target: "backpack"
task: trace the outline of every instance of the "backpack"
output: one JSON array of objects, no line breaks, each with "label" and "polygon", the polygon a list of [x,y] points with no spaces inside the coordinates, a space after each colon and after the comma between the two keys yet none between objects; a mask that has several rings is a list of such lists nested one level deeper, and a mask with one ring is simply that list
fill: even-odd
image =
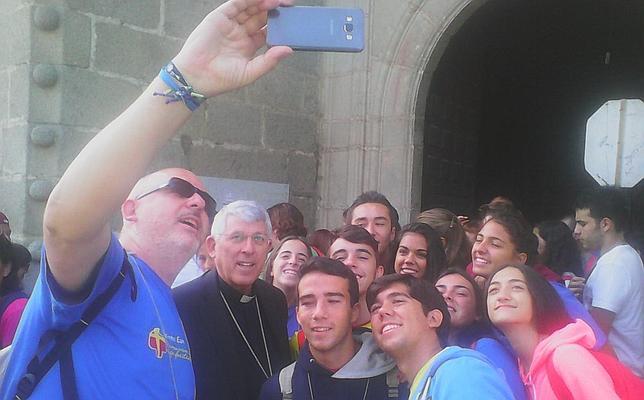
[{"label": "backpack", "polygon": [[[616,358],[609,354],[590,349],[589,350],[592,355],[601,365],[609,375],[613,383],[617,396],[623,400],[639,400],[644,399],[644,382],[638,377],[633,374],[629,368],[625,366]],[[564,400],[573,399],[572,393],[554,367],[554,363],[550,360],[546,364],[547,375],[554,392],[558,400]]]},{"label": "backpack", "polygon": [[[278,380],[282,396],[282,400],[293,400],[292,380],[295,368],[296,362],[294,362],[283,368],[279,373]],[[398,388],[399,384],[398,373],[398,368],[393,368],[387,373],[386,382],[388,390],[387,399],[398,399]]]}]

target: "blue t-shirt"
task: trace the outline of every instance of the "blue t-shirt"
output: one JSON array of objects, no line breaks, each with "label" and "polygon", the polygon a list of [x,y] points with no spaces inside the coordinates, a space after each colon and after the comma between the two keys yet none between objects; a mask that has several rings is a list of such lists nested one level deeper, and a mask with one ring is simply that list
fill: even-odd
[{"label": "blue t-shirt", "polygon": [[[140,259],[130,256],[136,282],[137,296],[134,302],[131,297],[132,282],[129,274],[112,299],[73,344],[73,355],[78,393],[81,399],[124,399],[128,398],[167,399],[195,399],[195,385],[190,353],[185,333],[168,286]],[[79,304],[66,304],[61,299],[62,290],[53,279],[46,265],[45,250],[41,259],[40,274],[30,300],[25,309],[14,340],[12,354],[0,394],[0,399],[13,399],[18,382],[26,370],[27,365],[38,350],[40,338],[50,329],[62,330],[78,320],[90,303],[108,287],[121,268],[124,255],[123,248],[113,235],[109,247],[100,264],[96,280],[88,297]],[[62,400],[59,365],[57,362],[37,385],[30,399]],[[38,354],[43,355],[51,346],[47,347]]]}]

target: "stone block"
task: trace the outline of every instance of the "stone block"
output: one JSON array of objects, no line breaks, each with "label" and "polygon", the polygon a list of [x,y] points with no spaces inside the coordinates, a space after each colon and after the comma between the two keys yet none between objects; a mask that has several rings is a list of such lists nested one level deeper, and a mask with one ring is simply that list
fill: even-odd
[{"label": "stone block", "polygon": [[[295,52],[294,54],[281,63],[279,68],[286,68],[316,77],[320,75],[322,53],[312,52]],[[301,2],[297,2],[299,7]]]},{"label": "stone block", "polygon": [[9,114],[9,99],[11,94],[10,91],[9,79],[10,73],[5,69],[0,69],[0,121],[4,121],[8,118]]},{"label": "stone block", "polygon": [[27,125],[21,125],[2,129],[2,137],[0,153],[1,157],[0,166],[4,174],[13,175],[22,175],[26,173],[28,161],[29,141],[28,139],[29,129]]},{"label": "stone block", "polygon": [[134,1],[112,0],[66,0],[67,6],[72,10],[105,17],[117,19],[124,23],[150,29],[157,29],[160,23],[161,0],[138,0]]},{"label": "stone block", "polygon": [[194,0],[187,2],[184,0],[165,0],[165,17],[164,30],[166,34],[176,37],[186,38],[192,31],[203,19],[206,15],[224,2],[224,0],[216,0],[212,1],[202,0]]},{"label": "stone block", "polygon": [[[60,110],[60,123],[95,128],[102,128],[115,118],[141,94],[142,88],[120,79],[102,76],[96,72],[75,68],[62,68],[60,87],[62,103],[66,106]],[[39,96],[32,99],[32,107],[34,115],[33,122],[51,122],[40,118],[36,118],[38,109],[47,107],[48,103],[44,100],[54,101],[43,96],[43,101]]]},{"label": "stone block", "polygon": [[302,107],[302,114],[310,116],[321,116],[320,107],[321,79],[317,77],[309,77],[304,82],[304,89]]},{"label": "stone block", "polygon": [[62,175],[67,168],[85,146],[97,133],[98,129],[93,131],[72,129],[68,127],[60,131],[61,135],[53,148],[47,149],[35,149],[31,152],[35,155],[30,159],[30,166],[36,175],[47,173],[47,168],[52,168],[48,171],[55,171],[58,175]]},{"label": "stone block", "polygon": [[10,13],[14,11],[18,8],[24,6],[24,0],[0,0],[0,13]]},{"label": "stone block", "polygon": [[384,93],[382,93],[383,102],[381,110],[383,116],[391,116],[412,117],[415,111],[415,104],[412,104],[412,97],[408,94],[417,91],[418,77],[419,71],[399,66],[393,65],[389,71],[385,87]]},{"label": "stone block", "polygon": [[284,114],[272,112],[266,112],[266,120],[265,145],[270,148],[281,150],[291,149],[307,153],[313,153],[317,150],[316,140],[318,129],[318,123],[316,119],[295,116],[291,114]]},{"label": "stone block", "polygon": [[12,235],[21,235],[24,229],[24,218],[26,209],[27,197],[27,192],[26,181],[21,177],[19,178],[9,177],[6,175],[0,178],[0,186],[2,189],[2,195],[0,205],[0,210],[7,215],[10,221],[12,230]]},{"label": "stone block", "polygon": [[422,70],[427,62],[426,55],[428,48],[433,42],[427,38],[434,38],[439,32],[440,27],[439,23],[428,18],[422,14],[418,14],[408,22],[409,28],[405,30],[404,36],[395,44],[394,53],[394,63],[414,69]]},{"label": "stone block", "polygon": [[25,207],[24,222],[24,228],[22,232],[24,236],[42,236],[43,217],[46,204],[45,202],[39,202],[28,200]]},{"label": "stone block", "polygon": [[[359,53],[332,53],[330,52],[321,54],[321,58],[322,76],[335,76],[351,74],[352,73],[366,71],[368,68],[368,60],[370,52],[368,47],[363,52]],[[366,42],[365,46],[369,46]]]},{"label": "stone block", "polygon": [[202,106],[194,112],[188,121],[179,131],[175,136],[179,137],[185,135],[189,137],[193,140],[204,138],[210,136],[207,129],[206,118],[206,111],[207,105],[202,104]]},{"label": "stone block", "polygon": [[380,126],[381,130],[382,130],[379,136],[381,137],[380,145],[384,147],[409,146],[413,144],[413,132],[411,128],[411,124],[412,122],[409,117],[384,117]]},{"label": "stone block", "polygon": [[365,95],[367,78],[365,73],[356,73],[344,76],[325,78],[323,84],[323,91],[321,95],[322,100],[321,105],[321,113],[327,118],[331,120],[343,120],[364,117]]},{"label": "stone block", "polygon": [[2,36],[0,39],[2,62],[8,65],[12,65],[28,63],[31,55],[31,44],[32,40],[31,33],[30,7],[21,7],[11,11],[5,10],[0,16],[0,33]]},{"label": "stone block", "polygon": [[[428,18],[442,23],[443,22],[448,21],[456,14],[471,3],[481,3],[481,1],[445,0],[424,0],[419,9],[421,13],[425,14]],[[479,7],[470,7],[476,9]]]},{"label": "stone block", "polygon": [[407,1],[400,0],[398,1],[385,1],[377,2],[370,11],[370,16],[369,26],[375,28],[369,33],[369,43],[371,47],[369,50],[369,54],[383,61],[389,61],[393,60],[400,38],[404,31],[399,27],[406,26],[412,14]]},{"label": "stone block", "polygon": [[410,204],[407,200],[411,185],[411,173],[412,153],[413,149],[409,147],[396,147],[392,148],[382,148],[377,155],[374,155],[381,166],[380,170],[378,186],[389,193],[395,194],[391,201],[398,206]]},{"label": "stone block", "polygon": [[28,65],[21,65],[9,71],[9,85],[8,118],[10,119],[27,121],[30,112],[29,107],[29,101],[30,97],[28,91],[30,87],[30,69]]},{"label": "stone block", "polygon": [[350,151],[346,150],[340,150],[336,151],[322,151],[320,155],[320,167],[318,171],[318,186],[320,189],[321,203],[328,207],[346,207],[348,204],[348,198],[347,191],[349,187],[349,177],[353,171],[349,171],[349,165]]},{"label": "stone block", "polygon": [[228,143],[229,144],[238,144],[250,146],[261,146],[261,134],[262,130],[261,125],[261,108],[253,105],[223,102],[215,98],[208,101],[206,122],[207,126],[207,138],[218,144]]},{"label": "stone block", "polygon": [[[30,39],[31,43],[30,62],[34,63],[57,64],[72,65],[87,68],[89,64],[91,49],[91,22],[88,16],[79,14],[63,8],[64,7],[47,7],[57,11],[61,19],[60,25],[57,29],[51,30],[39,29],[35,24],[31,26]],[[32,20],[36,17],[41,8],[36,7],[31,8]]]},{"label": "stone block", "polygon": [[290,154],[288,158],[288,182],[290,186],[291,193],[298,195],[314,196],[317,188],[317,171],[318,167],[317,158],[313,155]]},{"label": "stone block", "polygon": [[265,106],[275,111],[289,112],[295,114],[307,112],[304,103],[304,96],[307,89],[306,76],[300,72],[285,68],[278,67],[269,74],[248,87],[248,101],[252,104],[260,106]]},{"label": "stone block", "polygon": [[125,26],[108,23],[95,23],[96,41],[94,59],[94,64],[97,69],[149,82],[159,71],[180,49],[181,44],[178,40],[165,38],[157,35],[134,30]]},{"label": "stone block", "polygon": [[257,150],[243,150],[230,148],[226,146],[213,146],[203,145],[194,147],[191,153],[189,162],[192,169],[197,175],[208,176],[215,176],[224,178],[235,179],[255,180],[279,183],[288,183],[287,166],[287,158],[283,152],[277,152]]},{"label": "stone block", "polygon": [[177,167],[190,169],[188,163],[188,157],[184,151],[179,137],[175,137],[169,142],[164,145],[159,153],[155,157],[148,169],[149,173],[160,169],[172,167]]},{"label": "stone block", "polygon": [[345,208],[341,207],[323,207],[320,205],[318,205],[316,219],[317,220],[316,227],[318,230],[323,228],[332,230],[333,229],[341,227],[344,223],[342,218],[342,214]]},{"label": "stone block", "polygon": [[291,194],[289,197],[289,202],[297,207],[302,213],[304,217],[304,223],[307,228],[309,234],[315,230],[316,222],[316,214],[317,202],[315,198],[304,196],[298,196]]}]

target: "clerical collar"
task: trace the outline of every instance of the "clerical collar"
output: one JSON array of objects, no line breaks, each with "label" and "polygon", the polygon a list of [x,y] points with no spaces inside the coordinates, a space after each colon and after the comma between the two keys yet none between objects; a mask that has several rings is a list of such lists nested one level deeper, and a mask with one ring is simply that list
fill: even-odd
[{"label": "clerical collar", "polygon": [[232,302],[245,304],[251,302],[256,297],[255,295],[249,296],[244,294],[240,292],[236,289],[231,286],[220,277],[222,276],[218,276],[220,290],[229,302],[234,303]]}]

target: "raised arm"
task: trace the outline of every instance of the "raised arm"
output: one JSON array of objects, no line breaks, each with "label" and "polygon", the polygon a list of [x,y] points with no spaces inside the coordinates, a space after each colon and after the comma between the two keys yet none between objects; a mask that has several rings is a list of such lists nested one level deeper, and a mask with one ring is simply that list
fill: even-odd
[{"label": "raised arm", "polygon": [[[165,91],[169,88],[157,77],[136,101],[92,139],[66,170],[50,196],[44,215],[44,238],[49,266],[57,282],[67,290],[79,290],[87,280],[94,267],[107,248],[110,236],[110,219],[160,149],[188,119],[191,113],[182,102],[166,103],[166,98],[152,94]],[[245,86],[268,72],[293,51],[287,47],[275,47],[258,56],[254,55],[265,43],[266,10],[282,5],[289,5],[294,0],[229,0],[205,17],[189,37],[178,55],[172,60],[195,91],[209,97]]]}]

